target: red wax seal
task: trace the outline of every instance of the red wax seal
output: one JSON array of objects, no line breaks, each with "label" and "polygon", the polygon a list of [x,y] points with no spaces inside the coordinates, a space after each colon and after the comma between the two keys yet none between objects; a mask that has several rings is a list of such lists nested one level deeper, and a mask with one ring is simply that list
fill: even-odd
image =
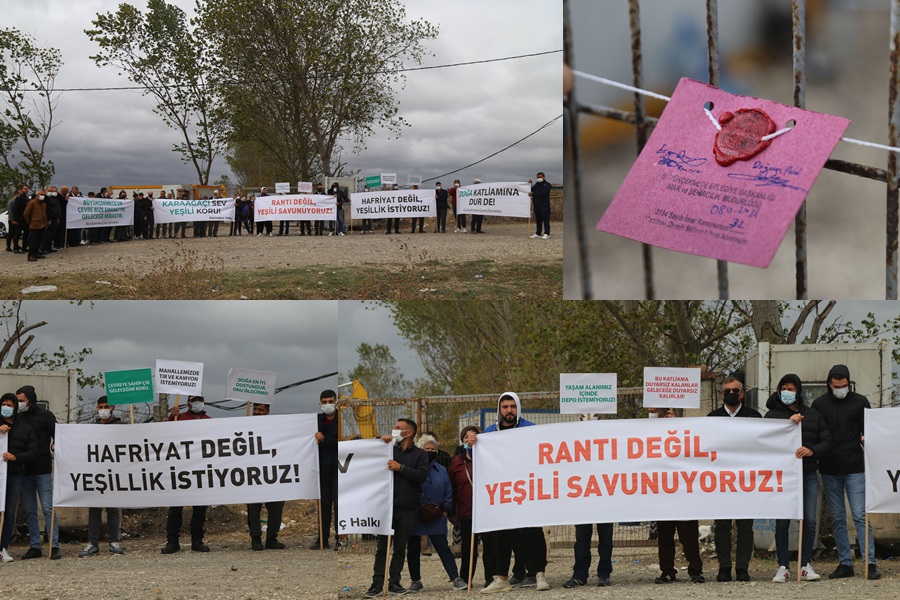
[{"label": "red wax seal", "polygon": [[718,118],[722,129],[715,135],[714,152],[717,163],[725,167],[738,160],[747,160],[753,157],[766,148],[771,144],[771,140],[761,140],[762,137],[775,132],[776,124],[766,113],[758,109],[738,109],[735,113],[725,112]]}]

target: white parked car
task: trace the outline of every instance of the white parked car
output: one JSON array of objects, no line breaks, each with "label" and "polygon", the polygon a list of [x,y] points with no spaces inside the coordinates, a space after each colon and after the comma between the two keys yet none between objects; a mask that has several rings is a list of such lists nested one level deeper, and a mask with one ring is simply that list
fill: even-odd
[{"label": "white parked car", "polygon": [[8,211],[4,210],[0,215],[0,237],[4,237],[7,235],[9,226],[8,221]]}]

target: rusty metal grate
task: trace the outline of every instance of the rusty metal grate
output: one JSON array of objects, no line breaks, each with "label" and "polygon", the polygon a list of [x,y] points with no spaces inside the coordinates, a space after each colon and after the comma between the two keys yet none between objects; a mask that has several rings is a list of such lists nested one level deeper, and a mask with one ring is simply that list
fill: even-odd
[{"label": "rusty metal grate", "polygon": [[[590,262],[587,250],[587,234],[581,185],[582,171],[578,132],[579,115],[585,114],[616,120],[635,125],[638,155],[642,150],[656,119],[646,114],[643,96],[635,92],[634,112],[599,105],[578,103],[573,92],[565,98],[566,134],[573,181],[570,189],[578,246],[577,261],[582,299],[593,299]],[[899,217],[897,154],[889,151],[887,170],[849,161],[829,159],[824,166],[828,169],[886,183],[886,217],[885,298],[891,300],[898,298],[898,223]],[[900,108],[898,102],[900,81],[900,0],[891,0],[890,39],[889,121],[889,145],[896,148],[900,131]],[[793,105],[805,109],[806,79],[806,0],[792,0],[793,60]],[[808,299],[807,246],[807,223],[805,201],[795,219],[796,299]],[[708,83],[719,86],[718,0],[705,0],[708,55]],[[641,45],[640,0],[628,0],[629,10],[633,87],[643,88],[643,65]],[[655,299],[652,246],[642,244],[644,292],[647,299]],[[564,3],[564,54],[567,65],[574,63],[569,1]],[[717,261],[718,294],[720,299],[729,299],[728,262]]]}]

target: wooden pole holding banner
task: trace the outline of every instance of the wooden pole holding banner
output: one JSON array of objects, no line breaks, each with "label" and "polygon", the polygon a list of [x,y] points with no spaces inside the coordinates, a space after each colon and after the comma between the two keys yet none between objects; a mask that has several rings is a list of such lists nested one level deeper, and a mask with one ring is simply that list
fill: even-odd
[{"label": "wooden pole holding banner", "polygon": [[473,528],[471,535],[470,547],[469,564],[469,568],[467,576],[467,595],[471,597],[472,591],[472,581],[474,573],[474,564],[475,542],[475,533]]},{"label": "wooden pole holding banner", "polygon": [[320,550],[324,550],[324,543],[322,525],[322,505],[321,498],[317,500],[318,526],[319,537],[320,545]]},{"label": "wooden pole holding banner", "polygon": [[177,393],[175,396],[175,410],[176,408],[175,417],[174,421],[178,421],[179,415],[180,417],[179,395]]},{"label": "wooden pole holding banner", "polygon": [[388,589],[388,580],[389,568],[391,553],[391,548],[392,536],[388,534],[387,539],[387,546],[385,558],[385,567],[383,587],[383,597],[387,597]]},{"label": "wooden pole holding banner", "polygon": [[53,539],[53,535],[55,520],[55,505],[53,505],[51,509],[51,517],[50,522],[47,533],[50,543],[50,551],[48,555],[48,560],[52,559],[53,551],[53,545],[52,547]]},{"label": "wooden pole holding banner", "polygon": [[868,581],[869,571],[869,562],[870,558],[868,555],[869,547],[869,514],[867,513],[865,517],[865,551],[863,554],[865,558],[866,562],[865,571],[865,577]]},{"label": "wooden pole holding banner", "polygon": [[246,404],[246,416],[251,416],[251,411],[252,403],[248,402]]},{"label": "wooden pole holding banner", "polygon": [[5,517],[5,510],[4,512],[0,512],[0,531],[2,531],[4,521]]},{"label": "wooden pole holding banner", "polygon": [[134,423],[134,417],[133,404],[129,404],[130,416],[130,421],[133,426]]},{"label": "wooden pole holding banner", "polygon": [[803,566],[802,563],[803,537],[803,527],[804,523],[802,518],[799,522],[798,543],[798,555],[797,582],[800,583],[801,579],[801,574]]}]

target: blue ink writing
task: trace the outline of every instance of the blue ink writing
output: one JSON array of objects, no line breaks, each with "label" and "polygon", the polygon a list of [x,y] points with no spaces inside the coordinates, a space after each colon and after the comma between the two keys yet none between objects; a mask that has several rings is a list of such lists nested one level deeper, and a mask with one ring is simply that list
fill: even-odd
[{"label": "blue ink writing", "polygon": [[661,165],[690,173],[700,173],[701,171],[698,167],[703,166],[707,160],[706,158],[695,158],[687,156],[684,150],[677,152],[667,148],[667,144],[664,143],[656,152],[660,157],[658,164]]},{"label": "blue ink writing", "polygon": [[747,181],[753,181],[757,182],[756,187],[764,187],[773,186],[802,191],[806,192],[807,190],[798,186],[792,185],[790,177],[795,177],[801,174],[802,169],[797,168],[790,165],[784,168],[776,167],[760,161],[755,161],[752,167],[754,173],[747,174],[729,173],[730,178]]}]

